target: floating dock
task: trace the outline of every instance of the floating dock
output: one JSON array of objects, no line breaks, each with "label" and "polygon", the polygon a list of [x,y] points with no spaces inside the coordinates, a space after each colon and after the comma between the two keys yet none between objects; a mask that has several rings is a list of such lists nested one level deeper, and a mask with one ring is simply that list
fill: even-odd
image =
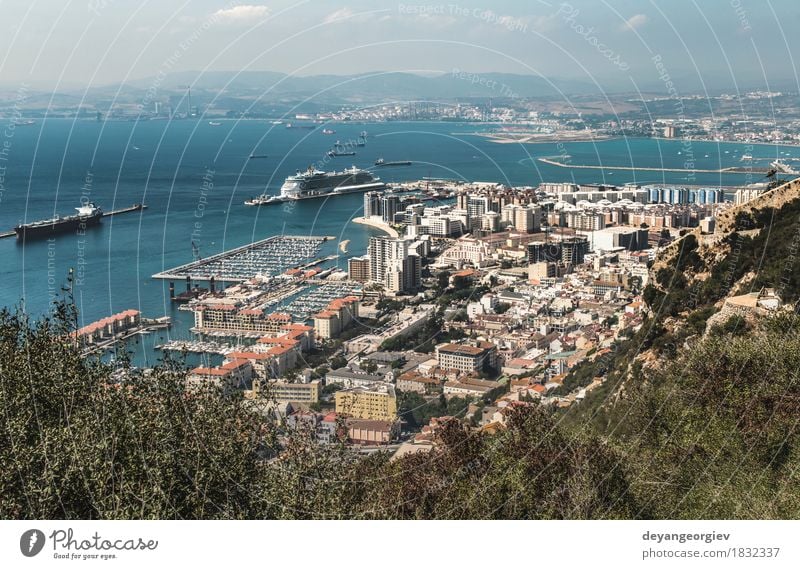
[{"label": "floating dock", "polygon": [[204,259],[200,259],[153,275],[152,279],[183,280],[188,278],[194,281],[209,281],[213,278],[220,282],[240,282],[248,280],[258,275],[271,276],[280,274],[289,269],[313,266],[328,259],[319,260],[318,256],[324,242],[337,239],[329,236],[275,236],[220,253]]}]

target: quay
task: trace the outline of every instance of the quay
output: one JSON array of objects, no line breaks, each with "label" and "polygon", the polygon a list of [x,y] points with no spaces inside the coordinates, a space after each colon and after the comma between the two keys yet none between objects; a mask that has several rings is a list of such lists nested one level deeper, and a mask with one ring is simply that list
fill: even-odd
[{"label": "quay", "polygon": [[[153,319],[140,318],[137,311],[127,311],[138,314],[132,319],[133,325],[121,326],[106,321],[116,317],[112,317],[89,325],[79,330],[76,334],[77,340],[83,343],[83,349],[81,353],[83,357],[104,351],[136,335],[146,334],[161,329],[169,329],[172,324],[170,316]],[[99,328],[101,330],[99,334],[97,332]],[[109,334],[108,330],[113,330]]]},{"label": "quay", "polygon": [[109,217],[126,213],[145,210],[149,206],[142,204],[134,204],[134,205],[127,207],[109,211],[102,214],[102,217]]},{"label": "quay", "polygon": [[688,173],[759,173],[766,174],[768,169],[733,167],[729,167],[718,169],[677,168],[652,167],[597,165],[589,165],[569,164],[559,161],[541,157],[536,160],[546,164],[563,168],[574,169],[616,170],[633,171],[650,171],[665,172]]}]

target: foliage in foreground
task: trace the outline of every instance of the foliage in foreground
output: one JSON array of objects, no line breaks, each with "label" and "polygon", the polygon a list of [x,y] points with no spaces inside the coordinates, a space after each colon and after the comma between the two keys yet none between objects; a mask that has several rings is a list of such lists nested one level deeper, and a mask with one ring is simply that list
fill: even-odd
[{"label": "foliage in foreground", "polygon": [[320,447],[302,430],[281,438],[279,449],[276,429],[245,400],[208,391],[186,394],[183,373],[171,365],[115,383],[107,367],[83,359],[66,339],[68,317],[32,324],[22,315],[2,311],[0,318],[0,515],[4,518],[356,518],[628,517],[634,511],[625,478],[611,449],[595,438],[571,440],[560,433],[551,416],[540,410],[518,414],[510,429],[497,435],[474,434],[455,422],[445,430],[440,451],[392,461],[384,452],[362,458],[338,446]]},{"label": "foliage in foreground", "polygon": [[575,423],[537,407],[514,412],[508,428],[495,434],[475,432],[454,421],[445,427],[436,451],[391,460],[386,453],[359,456],[340,446],[319,447],[304,431],[281,434],[243,399],[212,392],[186,393],[178,366],[164,365],[152,374],[115,383],[107,367],[83,359],[65,338],[65,317],[37,323],[6,311],[0,314],[0,513],[3,518],[438,518],[795,518],[800,514],[798,422],[800,412],[800,340],[794,332],[794,316],[769,321],[745,337],[727,334],[711,335],[680,354],[667,369],[638,377],[616,404],[600,407],[601,420]]}]

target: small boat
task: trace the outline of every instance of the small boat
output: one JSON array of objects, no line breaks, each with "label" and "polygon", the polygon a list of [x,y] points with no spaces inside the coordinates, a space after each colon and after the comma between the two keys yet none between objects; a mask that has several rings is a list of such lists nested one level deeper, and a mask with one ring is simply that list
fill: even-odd
[{"label": "small boat", "polygon": [[262,195],[255,197],[245,201],[244,204],[250,206],[257,206],[280,202],[285,201],[285,200],[278,196],[271,196],[263,194]]},{"label": "small boat", "polygon": [[220,122],[214,121],[209,121],[209,123],[208,124],[212,126],[219,126],[223,123]]},{"label": "small boat", "polygon": [[249,159],[263,159],[268,157],[268,155],[264,154],[251,154],[249,157]]},{"label": "small boat", "polygon": [[326,128],[322,130],[322,134],[326,135],[330,135],[335,134],[336,131],[331,129]]}]

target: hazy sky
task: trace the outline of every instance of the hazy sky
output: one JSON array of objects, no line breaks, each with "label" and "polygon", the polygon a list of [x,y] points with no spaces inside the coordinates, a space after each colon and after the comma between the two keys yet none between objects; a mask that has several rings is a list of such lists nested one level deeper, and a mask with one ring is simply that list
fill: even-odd
[{"label": "hazy sky", "polygon": [[0,83],[7,85],[24,82],[32,86],[85,87],[153,76],[161,72],[195,70],[272,70],[301,75],[325,73],[346,74],[382,70],[451,72],[455,68],[476,72],[536,73],[551,77],[577,79],[606,85],[659,85],[665,73],[688,88],[703,79],[709,87],[741,85],[765,87],[777,83],[796,85],[795,61],[799,45],[800,3],[796,0],[575,0],[567,4],[541,0],[446,3],[312,0],[298,3],[282,0],[258,3],[205,0],[0,0],[4,28],[0,40]]}]

